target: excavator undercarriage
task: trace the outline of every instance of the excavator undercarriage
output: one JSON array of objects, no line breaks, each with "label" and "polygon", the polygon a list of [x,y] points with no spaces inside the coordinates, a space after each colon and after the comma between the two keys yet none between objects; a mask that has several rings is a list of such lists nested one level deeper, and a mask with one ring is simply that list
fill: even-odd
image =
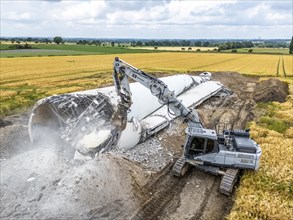
[{"label": "excavator undercarriage", "polygon": [[[236,183],[237,183],[239,176],[239,174],[240,170],[238,169],[229,168],[224,171],[218,170],[220,169],[213,170],[217,172],[212,172],[213,174],[218,175],[222,175],[222,179],[220,185],[219,191],[224,194],[230,196],[232,193]],[[185,157],[182,156],[177,160],[173,166],[171,171],[173,175],[177,177],[181,177],[185,175],[189,170],[189,169],[193,167],[186,161]],[[197,166],[192,166],[197,168],[206,172],[210,172],[211,171],[210,167],[204,166],[199,166],[201,165]]]}]

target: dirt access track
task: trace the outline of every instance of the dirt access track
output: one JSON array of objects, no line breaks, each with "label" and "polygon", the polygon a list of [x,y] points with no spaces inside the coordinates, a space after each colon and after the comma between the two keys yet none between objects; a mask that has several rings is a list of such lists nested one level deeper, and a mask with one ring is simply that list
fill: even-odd
[{"label": "dirt access track", "polygon": [[[182,178],[173,177],[169,172],[171,167],[182,152],[181,146],[184,142],[184,132],[186,125],[182,123],[180,119],[175,120],[170,127],[143,143],[128,151],[117,150],[99,155],[93,160],[82,163],[73,160],[74,149],[64,148],[63,144],[53,138],[54,134],[48,133],[46,141],[34,144],[30,144],[27,130],[29,112],[21,114],[2,118],[0,132],[1,170],[0,219],[132,219],[223,219],[229,212],[234,198],[223,195],[218,192],[221,177],[215,176],[192,169]],[[206,127],[211,128],[221,124],[230,124],[233,128],[243,129],[248,121],[253,120],[256,114],[255,107],[256,101],[283,101],[288,93],[288,86],[278,80],[273,79],[258,83],[258,78],[246,77],[236,73],[219,72],[213,74],[215,80],[219,81],[232,90],[234,94],[228,97],[214,97],[205,102],[197,109]]]}]

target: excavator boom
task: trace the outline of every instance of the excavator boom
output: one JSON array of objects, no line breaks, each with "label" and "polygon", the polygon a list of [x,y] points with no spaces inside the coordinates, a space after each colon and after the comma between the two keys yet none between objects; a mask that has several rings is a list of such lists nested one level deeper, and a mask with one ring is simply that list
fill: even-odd
[{"label": "excavator boom", "polygon": [[150,90],[151,93],[158,98],[158,101],[163,105],[167,105],[169,114],[174,115],[174,117],[180,116],[184,118],[190,127],[203,128],[198,115],[197,112],[191,110],[184,106],[180,100],[178,100],[173,91],[170,91],[168,87],[164,82],[157,78],[152,76],[116,57],[113,64],[114,69],[113,73],[113,77],[116,91],[120,98],[120,101],[118,105],[118,108],[113,118],[114,124],[120,128],[122,131],[125,127],[127,112],[131,106],[132,103],[131,98],[131,93],[129,85],[129,78],[133,79],[133,80],[138,82]]}]

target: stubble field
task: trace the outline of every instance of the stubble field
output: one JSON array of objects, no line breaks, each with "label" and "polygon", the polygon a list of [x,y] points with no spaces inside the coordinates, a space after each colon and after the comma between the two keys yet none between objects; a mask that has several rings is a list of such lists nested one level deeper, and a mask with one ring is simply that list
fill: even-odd
[{"label": "stubble field", "polygon": [[293,122],[293,107],[292,84],[291,87],[291,94],[287,97],[287,101],[283,103],[274,102],[268,103],[259,103],[257,111],[263,112],[263,116],[255,122],[250,123],[251,134],[257,143],[261,145],[262,150],[261,165],[257,172],[250,171],[246,171],[242,177],[237,191],[234,205],[228,218],[229,220],[236,219],[291,219],[293,215],[293,159]]},{"label": "stubble field", "polygon": [[112,79],[111,75],[113,58],[117,56],[135,66],[149,72],[162,72],[170,74],[198,71],[233,71],[245,74],[255,75],[267,77],[270,76],[289,77],[292,81],[293,71],[293,56],[267,55],[239,54],[196,53],[143,53],[141,54],[101,55],[79,56],[30,57],[8,58],[1,58],[1,76],[0,87],[1,97],[0,114],[5,115],[22,107],[27,107],[33,104],[37,99],[51,95],[105,86],[112,84]]}]

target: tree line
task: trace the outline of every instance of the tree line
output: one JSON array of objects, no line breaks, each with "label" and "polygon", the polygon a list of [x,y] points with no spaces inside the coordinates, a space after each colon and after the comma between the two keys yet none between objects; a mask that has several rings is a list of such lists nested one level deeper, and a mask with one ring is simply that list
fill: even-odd
[{"label": "tree line", "polygon": [[156,40],[142,41],[140,40],[136,41],[132,40],[131,42],[122,43],[118,41],[109,41],[111,42],[96,40],[80,40],[76,42],[76,44],[89,45],[104,46],[108,45],[121,47],[120,46],[128,45],[132,47],[140,47],[144,46],[159,47],[221,47],[221,49],[226,50],[224,49],[245,48],[249,48],[254,47],[254,45],[251,41],[237,42],[232,42],[218,43],[206,41],[201,41],[179,40]]},{"label": "tree line", "polygon": [[29,37],[27,38],[0,38],[0,41],[4,41],[8,42],[9,41],[13,44],[15,43],[20,44],[21,42],[30,43],[44,43],[48,44],[49,43],[53,43],[53,40],[51,40],[48,38],[35,38]]},{"label": "tree line", "polygon": [[150,46],[155,48],[162,47],[211,47],[218,48],[218,51],[225,50],[233,50],[241,48],[265,47],[276,48],[288,48],[291,55],[293,52],[293,36],[290,44],[284,40],[245,40],[239,41],[235,40],[231,41],[223,40],[146,40],[148,39],[143,40],[119,39],[121,40],[97,39],[91,39],[93,40],[85,39],[64,39],[60,36],[56,36],[53,38],[35,38],[31,37],[23,38],[0,38],[1,41],[11,41],[12,44],[16,43],[19,44],[22,42],[29,43],[33,42],[36,43],[43,43],[48,44],[52,43],[59,44],[63,44],[66,42],[74,43],[82,45],[86,45],[107,46],[111,45],[113,47],[129,47],[127,46],[135,47]]}]

